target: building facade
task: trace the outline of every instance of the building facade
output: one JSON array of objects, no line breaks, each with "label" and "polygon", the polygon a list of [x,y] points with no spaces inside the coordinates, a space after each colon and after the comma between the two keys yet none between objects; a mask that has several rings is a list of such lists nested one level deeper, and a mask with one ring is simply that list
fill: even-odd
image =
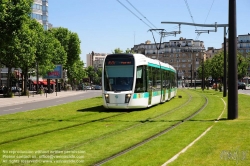
[{"label": "building facade", "polygon": [[49,24],[48,17],[48,0],[34,0],[34,2],[32,6],[32,10],[31,17],[32,18],[36,19],[40,24],[42,24],[44,29],[47,30],[48,30],[50,26],[51,28],[51,24]]},{"label": "building facade", "polygon": [[87,65],[86,65],[87,67],[92,66],[96,69],[101,68],[102,68],[103,62],[105,58],[108,54],[106,53],[96,53],[92,52],[92,53],[87,54]]}]

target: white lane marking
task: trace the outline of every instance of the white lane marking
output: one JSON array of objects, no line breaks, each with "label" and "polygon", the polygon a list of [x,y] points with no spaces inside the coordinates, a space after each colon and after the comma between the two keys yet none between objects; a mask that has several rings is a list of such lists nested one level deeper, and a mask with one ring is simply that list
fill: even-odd
[{"label": "white lane marking", "polygon": [[6,112],[9,111],[21,109],[23,107],[19,107],[17,108],[10,109],[6,110],[2,110]]},{"label": "white lane marking", "polygon": [[183,153],[197,141],[203,136],[211,129],[213,125],[211,126],[197,138],[191,143],[178,153],[166,162],[161,166],[165,166],[170,163],[177,159],[181,153]]},{"label": "white lane marking", "polygon": [[60,102],[65,100],[58,100],[55,102]]},{"label": "white lane marking", "polygon": [[[175,155],[170,159],[161,166],[165,166],[170,163],[177,159],[181,153],[183,153],[196,142],[208,132],[214,125],[214,124],[207,129],[197,138],[182,150],[178,153]],[[223,114],[226,108],[226,104],[224,100],[224,99],[221,98],[224,104],[224,108],[222,112],[219,116],[215,122],[215,123],[219,121],[219,120]]]}]

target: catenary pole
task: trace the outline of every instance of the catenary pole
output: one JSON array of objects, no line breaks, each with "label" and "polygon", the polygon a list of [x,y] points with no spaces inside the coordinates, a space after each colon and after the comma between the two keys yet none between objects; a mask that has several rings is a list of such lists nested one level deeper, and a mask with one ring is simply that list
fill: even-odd
[{"label": "catenary pole", "polygon": [[238,100],[237,75],[237,56],[236,52],[237,50],[236,35],[237,37],[236,30],[236,0],[229,0],[229,44],[229,48],[228,55],[229,53],[228,60],[228,74],[229,72],[228,79],[228,119],[237,119],[238,117]]},{"label": "catenary pole", "polygon": [[227,60],[226,51],[227,53],[226,48],[226,27],[224,27],[224,69],[223,84],[223,97],[226,97],[227,95]]}]

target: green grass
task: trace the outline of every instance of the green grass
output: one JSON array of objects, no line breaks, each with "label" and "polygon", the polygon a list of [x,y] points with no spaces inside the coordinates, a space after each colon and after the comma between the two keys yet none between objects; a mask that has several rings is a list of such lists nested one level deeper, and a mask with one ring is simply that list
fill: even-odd
[{"label": "green grass", "polygon": [[[196,111],[205,104],[204,95],[208,100],[208,105],[198,114],[188,121],[173,129],[169,132],[113,160],[109,161],[106,165],[161,165],[188,145],[209,127],[213,126],[211,130],[184,153],[180,155],[178,159],[169,164],[172,165],[203,165],[220,165],[235,164],[235,161],[224,160],[219,156],[228,152],[240,152],[244,153],[248,151],[248,155],[245,160],[236,164],[249,164],[250,151],[248,134],[250,125],[249,106],[249,96],[243,95],[239,95],[239,118],[236,120],[225,120],[227,116],[227,109],[223,107],[223,100],[227,102],[226,98],[221,99],[222,93],[217,91],[207,90],[203,92],[199,90],[178,90],[178,95],[182,95],[182,98],[175,98],[168,102],[140,111],[136,110],[128,113],[125,111],[120,112],[114,110],[110,111],[102,108],[102,97],[79,101],[58,106],[31,111],[8,115],[0,116],[0,155],[3,156],[3,151],[39,151],[37,150],[70,152],[77,151],[85,153],[80,155],[84,156],[84,163],[71,165],[90,165],[127,148],[149,137],[181,120],[192,113]],[[222,113],[221,120],[215,124],[215,121]],[[180,105],[186,103],[185,107],[175,109]],[[0,165],[12,165],[9,163],[5,164],[0,160]],[[193,97],[189,103],[189,97],[188,93]],[[40,163],[32,165],[48,165]],[[69,163],[63,163],[59,165],[69,165]],[[62,156],[65,154],[56,154],[56,156]],[[59,159],[48,160],[51,161],[59,161]],[[26,165],[18,163],[13,165]],[[163,116],[156,118],[157,116],[165,114]],[[45,155],[51,155],[48,151]],[[171,112],[172,108],[177,110]],[[31,156],[27,160],[31,160]],[[108,119],[101,119],[109,117]]]},{"label": "green grass", "polygon": [[[223,93],[211,91],[200,92],[202,91],[195,91],[206,96],[207,96],[209,103],[205,109],[189,121],[184,123],[179,127],[160,137],[148,143],[143,146],[123,155],[116,159],[110,161],[103,165],[151,165],[161,165],[178,153],[205,131],[209,127],[213,126],[211,130],[183,154],[180,155],[177,160],[169,164],[170,165],[212,165],[249,165],[250,151],[249,141],[250,139],[249,133],[250,129],[249,112],[248,115],[246,109],[250,110],[248,102],[249,102],[250,96],[243,95],[239,95],[239,111],[240,117],[236,120],[225,120],[227,116],[227,108],[224,107],[221,97]],[[221,121],[216,123],[214,122],[222,113]],[[228,158],[228,154],[234,154],[234,157]],[[228,100],[223,97],[224,102]]]}]

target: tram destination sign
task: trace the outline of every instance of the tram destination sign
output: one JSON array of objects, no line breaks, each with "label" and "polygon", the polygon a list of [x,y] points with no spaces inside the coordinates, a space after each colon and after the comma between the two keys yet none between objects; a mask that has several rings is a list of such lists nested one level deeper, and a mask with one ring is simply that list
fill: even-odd
[{"label": "tram destination sign", "polygon": [[134,64],[134,60],[133,59],[119,60],[113,59],[111,60],[107,60],[105,63],[105,65],[133,65]]}]

